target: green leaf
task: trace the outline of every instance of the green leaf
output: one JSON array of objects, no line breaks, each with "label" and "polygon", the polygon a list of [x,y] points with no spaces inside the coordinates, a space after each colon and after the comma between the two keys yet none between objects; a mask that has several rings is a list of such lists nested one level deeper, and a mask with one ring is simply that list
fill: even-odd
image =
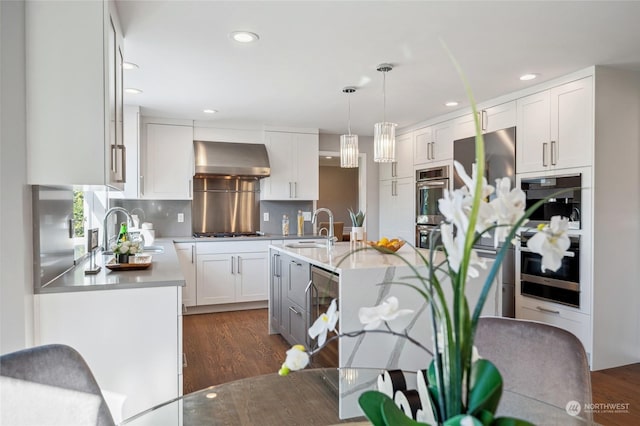
[{"label": "green leaf", "polygon": [[492,424],[490,425],[495,426],[535,426],[534,424],[524,420],[514,418],[506,417],[499,417],[501,418],[496,418]]},{"label": "green leaf", "polygon": [[477,419],[467,414],[461,414],[456,416],[455,416],[447,420],[442,424],[445,426],[458,426],[460,425],[462,420],[465,419],[470,418],[474,426],[483,426],[483,424]]},{"label": "green leaf", "polygon": [[375,426],[386,426],[382,413],[382,405],[385,401],[389,401],[393,402],[387,395],[377,391],[367,391],[360,395],[358,401],[361,408],[368,420]]},{"label": "green leaf", "polygon": [[480,359],[474,363],[471,369],[471,376],[469,397],[468,404],[468,412],[474,415],[482,410],[486,410],[495,414],[501,396],[503,380],[497,368],[489,361],[485,359]]},{"label": "green leaf", "polygon": [[383,402],[382,407],[382,415],[385,421],[385,425],[392,426],[406,426],[427,425],[424,423],[418,422],[407,416],[404,413],[392,400],[388,398]]}]

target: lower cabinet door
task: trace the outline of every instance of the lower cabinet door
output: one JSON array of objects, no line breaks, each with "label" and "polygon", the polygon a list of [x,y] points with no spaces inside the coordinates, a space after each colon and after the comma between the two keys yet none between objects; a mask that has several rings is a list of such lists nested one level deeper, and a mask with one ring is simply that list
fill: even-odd
[{"label": "lower cabinet door", "polygon": [[197,260],[197,278],[196,282],[197,290],[197,305],[207,305],[227,303],[232,303],[236,301],[235,290],[235,257],[228,254],[212,254],[210,255],[198,255]]},{"label": "lower cabinet door", "polygon": [[285,337],[291,345],[299,344],[306,345],[307,326],[306,325],[306,311],[297,305],[289,301],[285,304],[287,307],[287,314],[288,320],[285,325],[288,326],[287,334]]},{"label": "lower cabinet door", "polygon": [[268,300],[268,253],[264,252],[257,252],[255,253],[239,253],[236,257],[236,271],[235,275],[236,293],[236,302],[244,302],[264,300]]}]

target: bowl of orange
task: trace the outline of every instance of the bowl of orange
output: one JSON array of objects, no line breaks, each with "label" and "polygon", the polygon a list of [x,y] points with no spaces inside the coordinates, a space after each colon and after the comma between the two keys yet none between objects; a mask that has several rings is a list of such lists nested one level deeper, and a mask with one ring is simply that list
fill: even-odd
[{"label": "bowl of orange", "polygon": [[393,253],[397,252],[405,243],[405,241],[397,238],[389,239],[384,237],[377,241],[367,241],[367,244],[371,247],[382,253],[387,253],[385,254]]}]

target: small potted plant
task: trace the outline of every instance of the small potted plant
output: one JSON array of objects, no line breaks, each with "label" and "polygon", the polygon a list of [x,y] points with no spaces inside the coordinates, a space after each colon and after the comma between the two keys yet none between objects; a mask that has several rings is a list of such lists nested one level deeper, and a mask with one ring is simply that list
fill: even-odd
[{"label": "small potted plant", "polygon": [[141,243],[138,241],[120,241],[111,245],[111,248],[115,256],[117,264],[125,264],[129,263],[129,256],[138,253],[142,251]]},{"label": "small potted plant", "polygon": [[353,240],[360,241],[364,240],[364,229],[363,225],[365,218],[365,214],[360,209],[356,214],[350,209],[348,209],[352,223],[351,233],[351,237]]}]

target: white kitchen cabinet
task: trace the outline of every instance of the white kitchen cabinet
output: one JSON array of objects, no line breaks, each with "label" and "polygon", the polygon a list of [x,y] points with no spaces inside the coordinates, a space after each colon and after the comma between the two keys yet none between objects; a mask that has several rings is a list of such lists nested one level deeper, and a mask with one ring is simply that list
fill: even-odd
[{"label": "white kitchen cabinet", "polygon": [[593,117],[593,85],[591,76],[538,93],[517,100],[517,130],[516,169],[518,173],[559,169],[591,165],[594,134]]},{"label": "white kitchen cabinet", "polygon": [[414,165],[426,165],[438,161],[453,159],[453,148],[454,132],[456,125],[456,120],[449,120],[414,132]]},{"label": "white kitchen cabinet", "polygon": [[139,162],[140,144],[140,107],[132,105],[124,105],[123,138],[125,149],[125,161],[123,169],[127,172],[126,173],[123,191],[109,191],[109,198],[116,199],[139,199],[139,186],[140,166]]},{"label": "white kitchen cabinet", "polygon": [[196,297],[196,272],[195,249],[195,243],[175,243],[175,248],[185,280],[185,285],[182,289],[182,302],[185,307],[196,306],[197,302]]},{"label": "white kitchen cabinet", "polygon": [[388,180],[380,181],[379,188],[379,233],[380,237],[394,238],[401,238],[412,244],[415,244],[415,210],[414,206],[415,192],[415,187],[414,180],[410,178],[405,178],[396,180]]},{"label": "white kitchen cabinet", "polygon": [[[478,111],[478,119],[480,127],[482,133],[487,133],[516,126],[517,116],[516,101],[512,101],[484,108]],[[454,140],[462,139],[472,137],[476,135],[475,121],[473,118],[473,114],[469,113],[454,120]]]},{"label": "white kitchen cabinet", "polygon": [[516,126],[517,120],[517,112],[516,101],[511,101],[502,104],[482,109],[480,112],[481,116],[480,119],[483,132],[491,132]]},{"label": "white kitchen cabinet", "polygon": [[193,144],[193,127],[185,125],[146,123],[146,138],[141,150],[142,164],[144,165],[140,178],[140,190],[141,198],[158,200],[183,199],[192,199],[192,181],[194,173]]},{"label": "white kitchen cabinet", "polygon": [[414,149],[414,165],[417,165],[427,163],[429,160],[430,154],[430,150],[432,139],[432,131],[431,127],[426,127],[421,129],[414,131],[413,141]]},{"label": "white kitchen cabinet", "polygon": [[28,183],[52,185],[106,185],[122,190],[126,176],[124,168],[125,149],[123,143],[123,84],[122,80],[123,40],[114,1],[51,2],[29,1],[25,5],[26,45],[27,123]]},{"label": "white kitchen cabinet", "polygon": [[197,242],[196,247],[196,302],[197,306],[268,300],[269,289],[268,264],[268,249],[269,241],[258,241],[254,240],[242,242]]},{"label": "white kitchen cabinet", "polygon": [[398,135],[396,138],[396,161],[388,163],[380,163],[379,174],[379,179],[393,179],[411,177],[413,176],[413,161],[414,139],[414,132]]},{"label": "white kitchen cabinet", "polygon": [[271,175],[261,180],[261,200],[317,200],[319,196],[319,140],[318,133],[304,133],[273,131],[265,131],[265,143],[270,161]]},{"label": "white kitchen cabinet", "polygon": [[181,395],[183,389],[179,386],[182,366],[181,288],[176,286],[85,291],[42,294],[35,295],[35,345],[58,343],[69,345],[78,351],[90,367],[99,386],[104,389],[126,395],[122,417],[126,418]]}]

